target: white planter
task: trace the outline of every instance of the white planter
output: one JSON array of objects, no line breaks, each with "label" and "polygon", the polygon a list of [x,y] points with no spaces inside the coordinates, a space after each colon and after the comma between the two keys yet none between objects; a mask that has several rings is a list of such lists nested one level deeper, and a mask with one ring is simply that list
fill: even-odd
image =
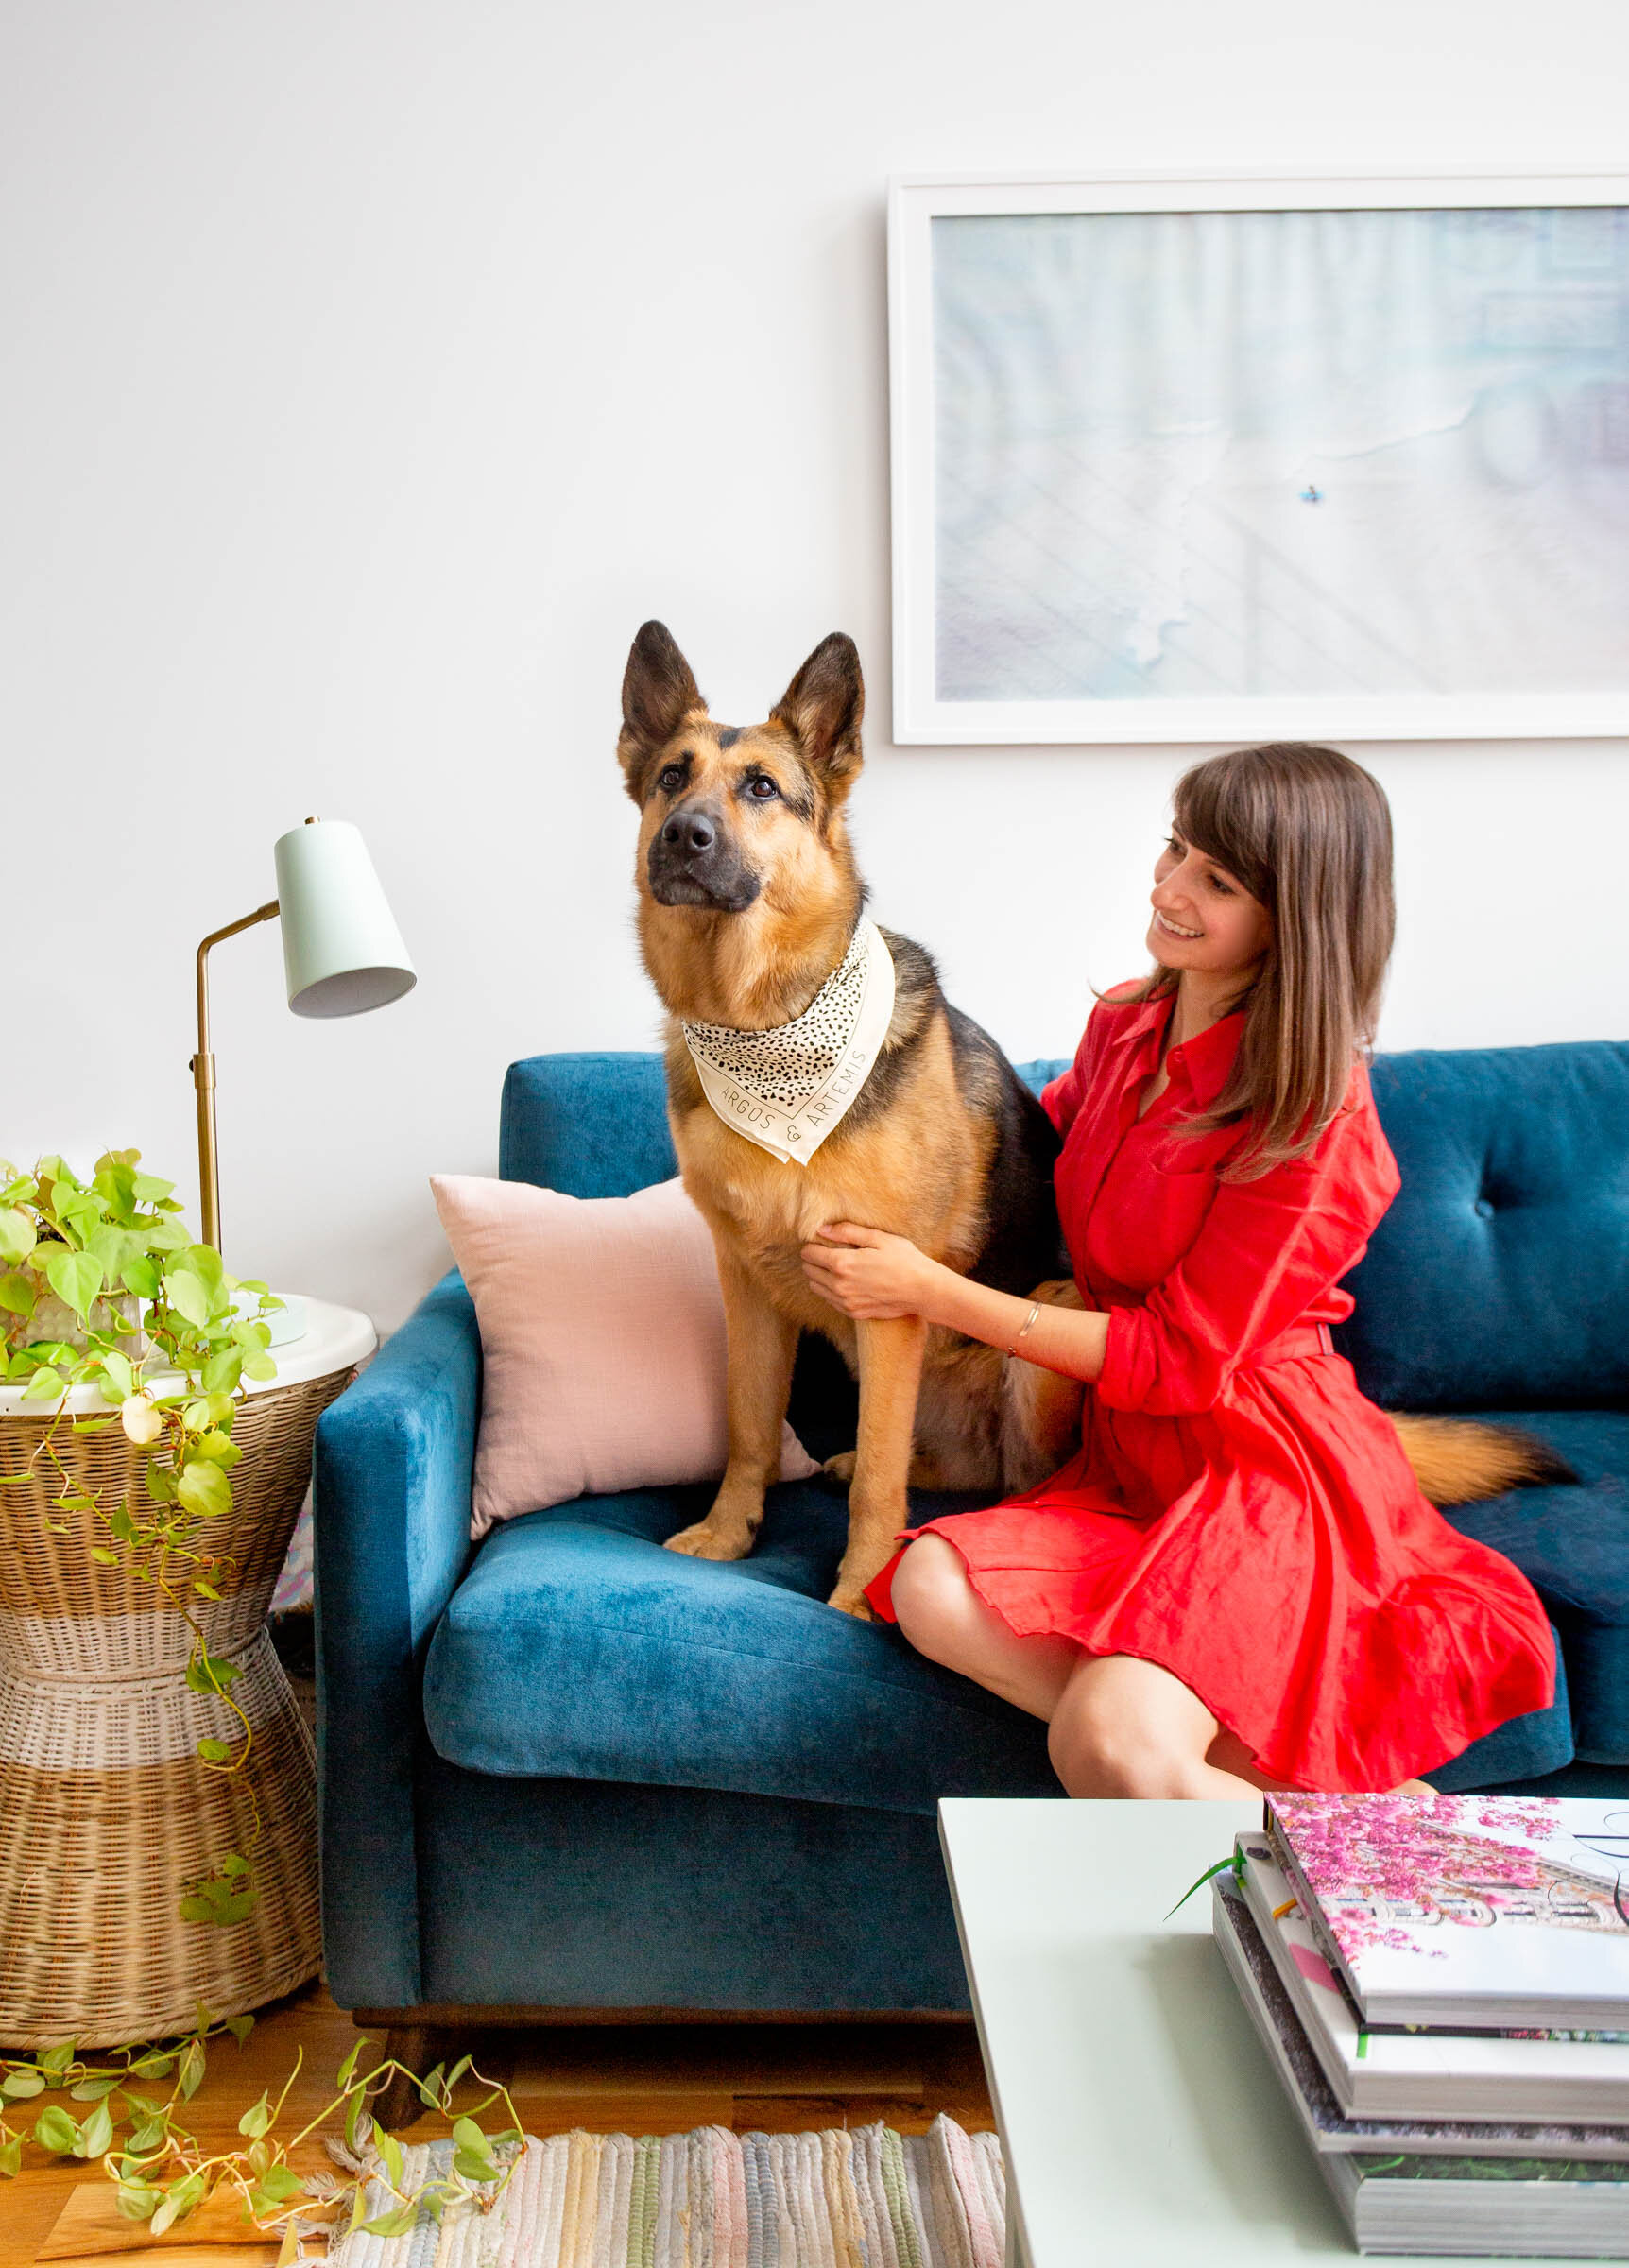
[{"label": "white planter", "polygon": [[[41,1288],[32,1315],[26,1319],[5,1314],[5,1342],[9,1349],[42,1341],[58,1341],[81,1349],[87,1345],[87,1332],[74,1311],[46,1287]],[[136,1328],[117,1340],[121,1349],[134,1361],[146,1350],[146,1338],[140,1327],[141,1303],[135,1295],[127,1293],[114,1298],[99,1297],[91,1308],[92,1326],[99,1332],[108,1331],[111,1314],[115,1314]]]}]

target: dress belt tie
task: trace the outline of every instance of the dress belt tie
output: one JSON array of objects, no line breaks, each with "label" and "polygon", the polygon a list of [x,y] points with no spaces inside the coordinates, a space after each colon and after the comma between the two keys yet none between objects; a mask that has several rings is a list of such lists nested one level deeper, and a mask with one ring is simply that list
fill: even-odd
[{"label": "dress belt tie", "polygon": [[1329,1327],[1326,1324],[1306,1324],[1291,1327],[1259,1349],[1251,1359],[1251,1366],[1259,1366],[1333,1351]]},{"label": "dress belt tie", "polygon": [[[1292,1326],[1256,1349],[1249,1358],[1247,1367],[1254,1368],[1282,1362],[1334,1352],[1329,1325],[1321,1323]],[[1111,1302],[1104,1312],[1112,1314],[1118,1302]]]}]

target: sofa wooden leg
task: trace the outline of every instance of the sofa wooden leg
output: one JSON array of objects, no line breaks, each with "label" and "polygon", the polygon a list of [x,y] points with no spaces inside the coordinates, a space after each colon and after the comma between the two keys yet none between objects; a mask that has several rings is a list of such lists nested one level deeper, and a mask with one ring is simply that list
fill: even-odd
[{"label": "sofa wooden leg", "polygon": [[414,2081],[426,2075],[442,2056],[443,2032],[433,2026],[406,2026],[387,2030],[380,2060],[392,2060],[405,2068],[390,2074],[369,2105],[371,2115],[386,2132],[394,2133],[409,2127],[422,2116],[425,2106]]}]

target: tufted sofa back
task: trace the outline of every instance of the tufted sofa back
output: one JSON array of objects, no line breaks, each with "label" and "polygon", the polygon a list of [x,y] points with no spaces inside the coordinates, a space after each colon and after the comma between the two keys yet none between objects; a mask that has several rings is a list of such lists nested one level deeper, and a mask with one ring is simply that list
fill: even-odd
[{"label": "tufted sofa back", "polygon": [[1629,1043],[1574,1042],[1493,1050],[1414,1052],[1377,1056],[1372,1070],[1377,1107],[1401,1172],[1401,1190],[1358,1268],[1346,1280],[1358,1309],[1335,1337],[1371,1398],[1391,1408],[1594,1406],[1629,1403]]},{"label": "tufted sofa back", "polygon": [[[1359,1307],[1336,1338],[1367,1394],[1386,1407],[1423,1410],[1629,1404],[1629,1043],[1578,1042],[1498,1050],[1413,1052],[1377,1057],[1372,1071],[1377,1106],[1402,1173],[1402,1189],[1348,1283]],[[505,1082],[500,1138],[500,1173],[584,1197],[623,1195],[677,1171],[666,1121],[661,1058],[654,1053],[540,1056],[512,1065]],[[1035,1088],[1064,1066],[1039,1061],[1018,1067]]]}]

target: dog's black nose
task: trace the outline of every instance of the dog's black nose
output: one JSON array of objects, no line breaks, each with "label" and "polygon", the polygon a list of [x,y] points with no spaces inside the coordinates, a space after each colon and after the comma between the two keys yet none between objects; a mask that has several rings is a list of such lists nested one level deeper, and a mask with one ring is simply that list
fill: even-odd
[{"label": "dog's black nose", "polygon": [[718,838],[715,822],[701,811],[678,812],[667,820],[661,832],[661,839],[664,845],[681,852],[698,854],[712,849]]}]

